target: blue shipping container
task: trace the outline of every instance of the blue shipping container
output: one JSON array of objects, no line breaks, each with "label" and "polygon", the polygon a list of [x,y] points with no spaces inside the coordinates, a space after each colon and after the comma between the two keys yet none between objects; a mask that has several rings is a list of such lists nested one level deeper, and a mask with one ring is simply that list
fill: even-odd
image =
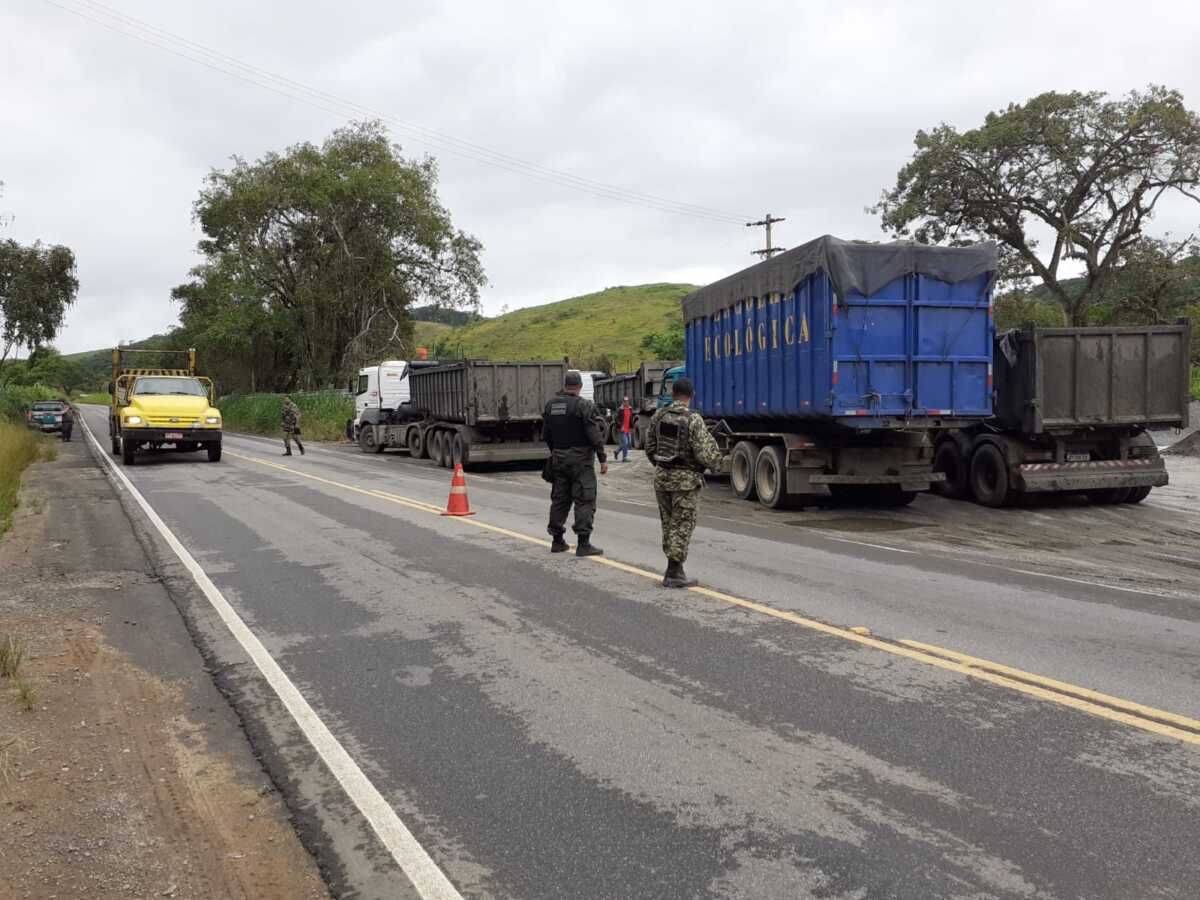
[{"label": "blue shipping container", "polygon": [[824,418],[862,429],[898,424],[883,419],[901,420],[983,418],[991,415],[992,379],[994,247],[932,248],[909,244],[852,244],[825,236],[685,297],[687,371],[696,386],[695,409],[710,417],[770,419]]}]

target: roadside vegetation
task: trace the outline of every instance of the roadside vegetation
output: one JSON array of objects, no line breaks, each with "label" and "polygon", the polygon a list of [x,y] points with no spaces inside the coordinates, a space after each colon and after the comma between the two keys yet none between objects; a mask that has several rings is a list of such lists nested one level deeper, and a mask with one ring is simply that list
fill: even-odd
[{"label": "roadside vegetation", "polygon": [[[302,437],[317,440],[338,440],[344,435],[346,422],[354,416],[354,401],[345,395],[329,392],[295,393],[290,395],[301,411]],[[281,394],[255,394],[251,395],[231,395],[220,399],[217,405],[221,412],[225,429],[232,431],[273,436],[281,434]]]},{"label": "roadside vegetation", "polygon": [[83,393],[78,395],[73,401],[78,404],[87,404],[108,406],[110,402],[110,395],[106,393],[94,392],[96,393]]},{"label": "roadside vegetation", "polygon": [[0,534],[4,533],[11,523],[11,518],[17,504],[17,497],[22,473],[28,465],[37,459],[41,442],[38,435],[24,424],[25,409],[36,400],[55,399],[59,393],[40,385],[21,387],[9,385],[0,388]]}]

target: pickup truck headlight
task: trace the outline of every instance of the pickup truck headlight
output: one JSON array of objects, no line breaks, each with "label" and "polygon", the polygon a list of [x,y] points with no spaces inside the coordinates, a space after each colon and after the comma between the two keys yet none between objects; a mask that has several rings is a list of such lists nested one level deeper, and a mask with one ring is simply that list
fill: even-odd
[{"label": "pickup truck headlight", "polygon": [[219,416],[206,416],[204,420],[206,424],[211,425],[220,425],[221,421]]},{"label": "pickup truck headlight", "polygon": [[125,425],[134,425],[134,426],[142,424],[142,417],[135,415],[129,415],[123,420]]}]

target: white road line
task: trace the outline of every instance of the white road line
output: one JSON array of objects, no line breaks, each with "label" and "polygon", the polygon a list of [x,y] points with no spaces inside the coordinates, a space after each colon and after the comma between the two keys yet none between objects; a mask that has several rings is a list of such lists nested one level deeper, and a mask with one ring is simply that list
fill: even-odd
[{"label": "white road line", "polygon": [[259,640],[243,621],[196,561],[123,472],[109,458],[93,435],[84,418],[80,416],[80,421],[98,456],[136,502],[194,579],[199,588],[288,710],[317,753],[370,825],[423,900],[464,900],[460,894],[317,714]]}]

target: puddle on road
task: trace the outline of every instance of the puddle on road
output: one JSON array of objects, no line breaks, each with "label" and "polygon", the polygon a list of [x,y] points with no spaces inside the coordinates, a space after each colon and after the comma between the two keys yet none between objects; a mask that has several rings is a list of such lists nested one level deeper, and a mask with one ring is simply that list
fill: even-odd
[{"label": "puddle on road", "polygon": [[839,517],[828,519],[800,519],[786,521],[788,525],[814,529],[877,533],[898,531],[928,527],[928,523],[899,521],[890,519],[878,519],[866,517]]}]

